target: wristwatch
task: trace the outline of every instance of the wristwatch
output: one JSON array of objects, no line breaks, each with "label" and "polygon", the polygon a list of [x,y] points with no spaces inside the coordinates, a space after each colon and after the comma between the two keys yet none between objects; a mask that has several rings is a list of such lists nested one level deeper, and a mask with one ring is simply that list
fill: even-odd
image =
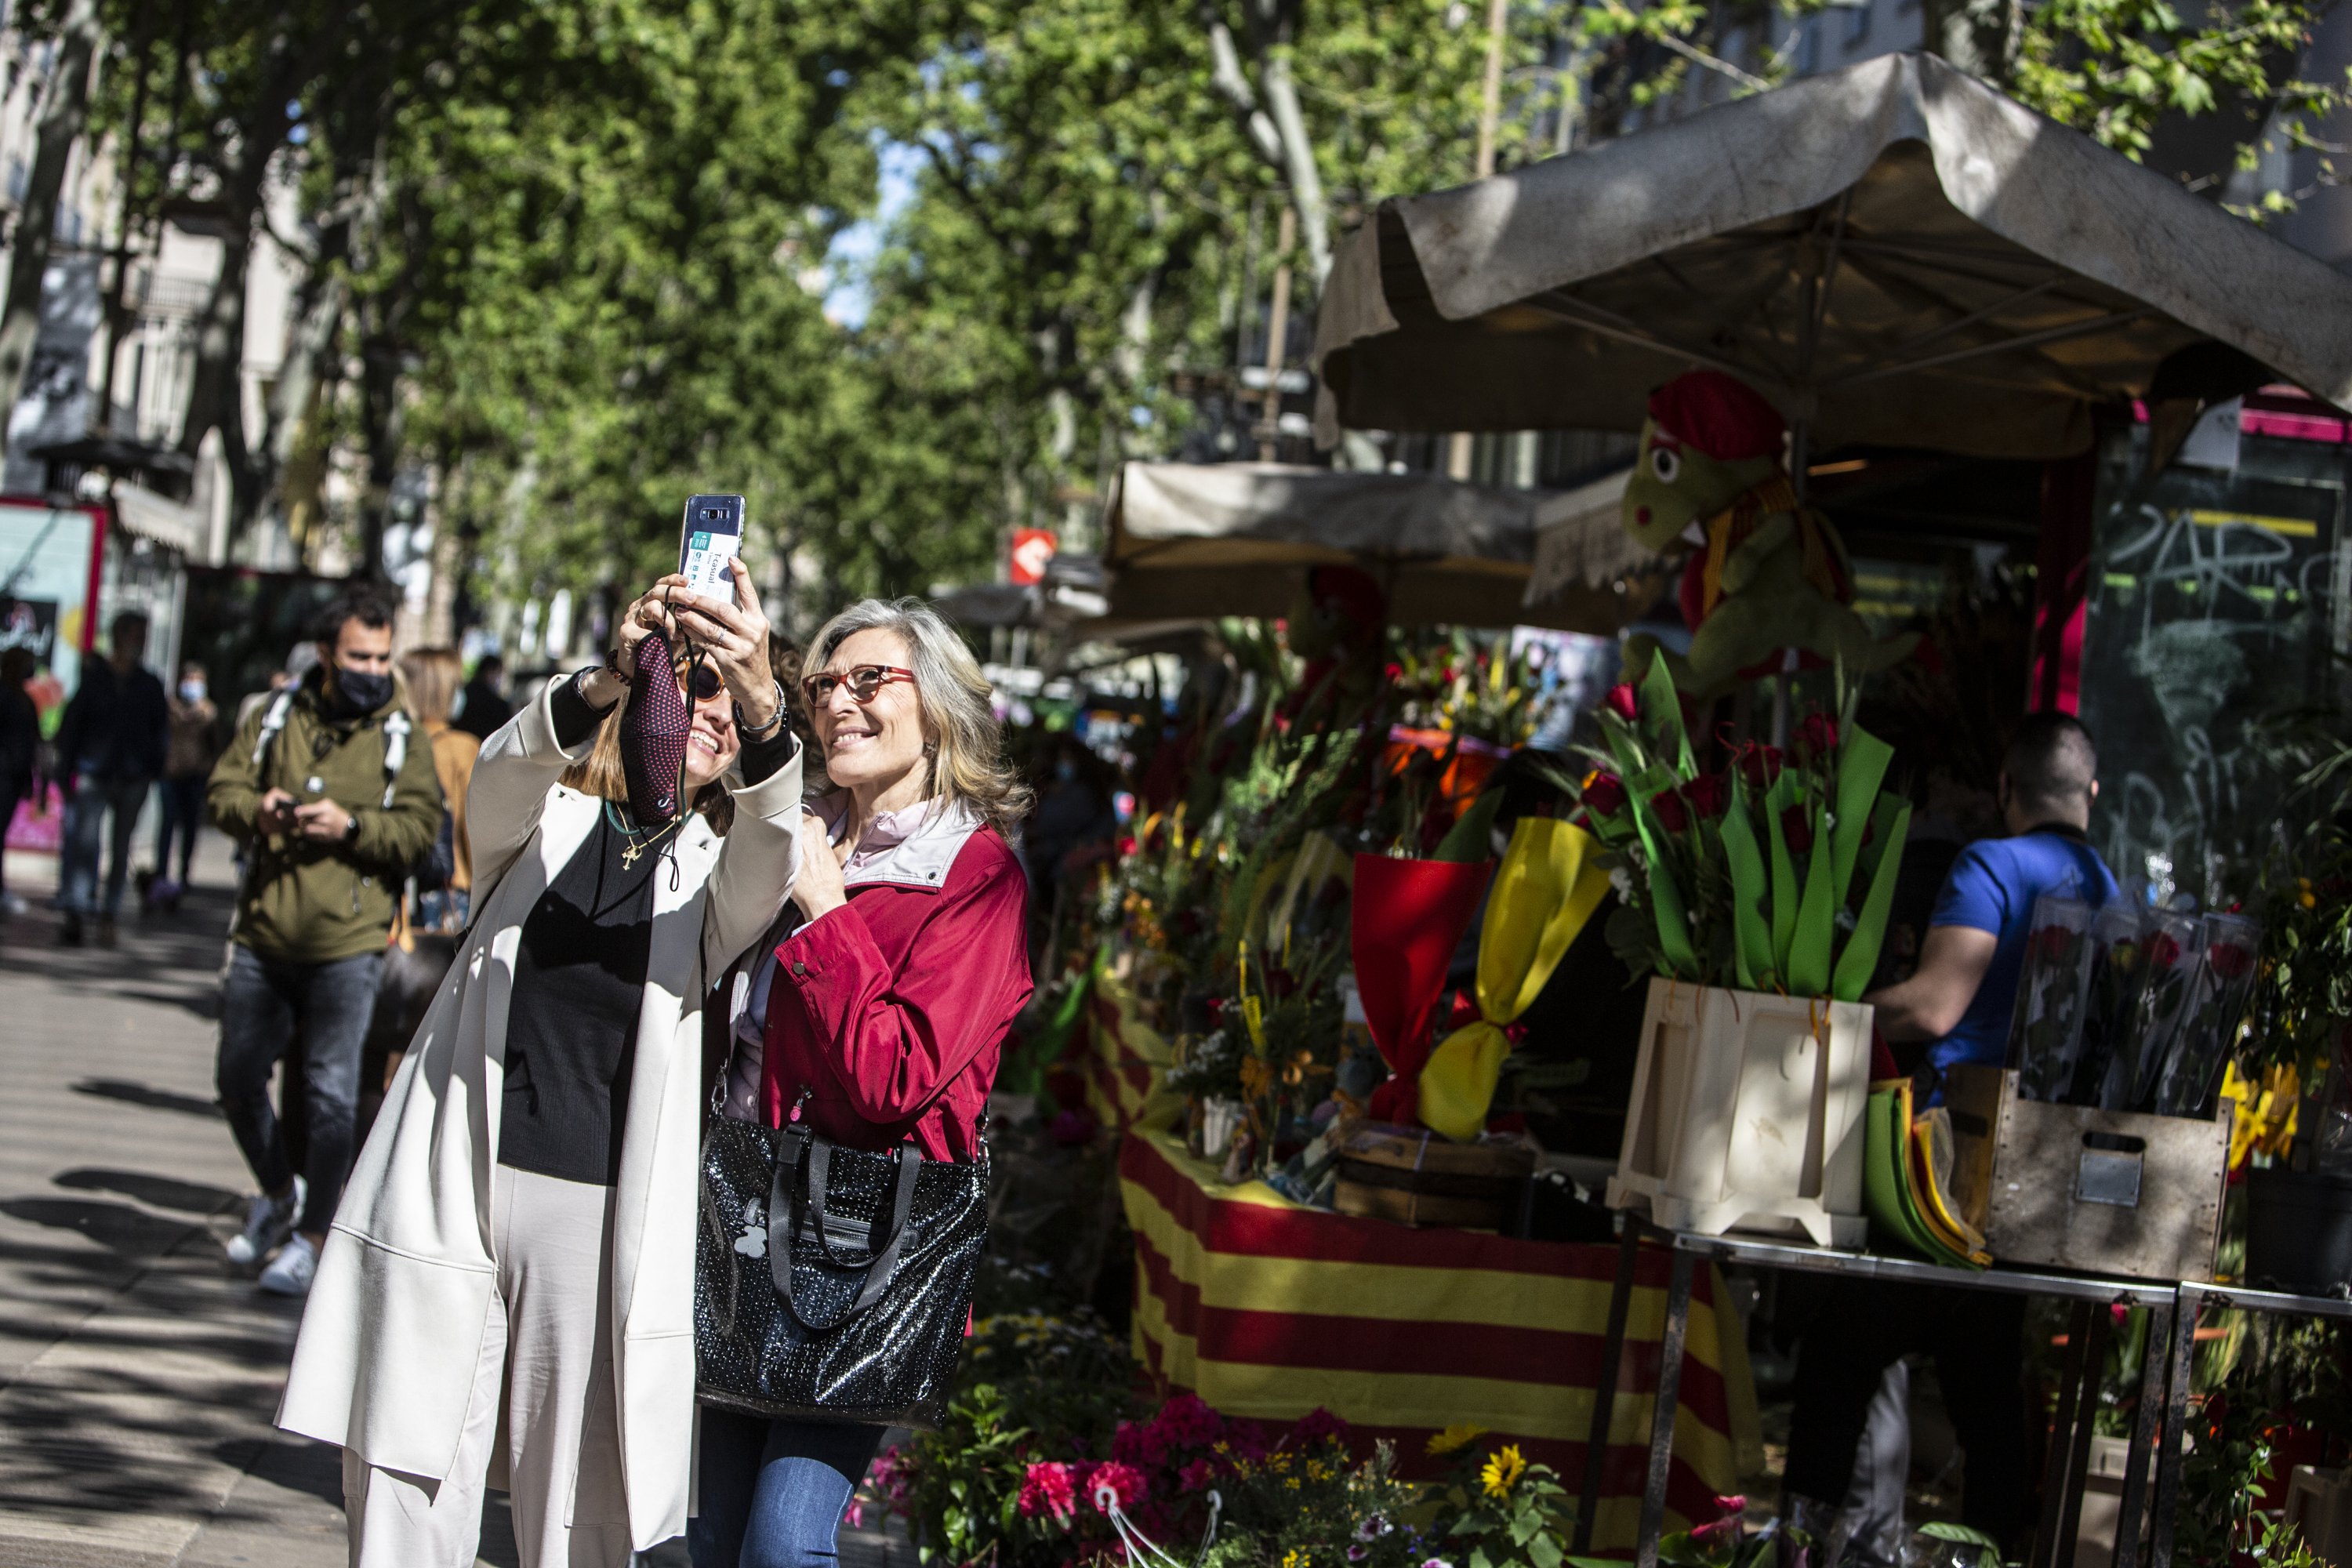
[{"label": "wristwatch", "polygon": [[735,720],[740,738],[748,742],[764,742],[773,737],[783,723],[787,716],[783,691],[780,681],[775,681],[775,709],[771,720],[763,725],[755,727],[747,724],[740,700],[734,704]]}]

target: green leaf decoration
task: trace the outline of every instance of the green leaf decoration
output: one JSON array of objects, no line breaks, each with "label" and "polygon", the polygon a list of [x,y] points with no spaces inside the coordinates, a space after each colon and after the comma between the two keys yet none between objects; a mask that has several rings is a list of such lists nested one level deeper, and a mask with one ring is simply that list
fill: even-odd
[{"label": "green leaf decoration", "polygon": [[1837,906],[1832,893],[1833,855],[1823,851],[1829,841],[1826,807],[1817,804],[1813,811],[1814,847],[1809,861],[1785,973],[1788,994],[1800,997],[1820,997],[1827,993],[1831,976]]},{"label": "green leaf decoration", "polygon": [[1769,987],[1777,978],[1777,963],[1771,931],[1761,905],[1769,888],[1764,858],[1756,842],[1745,787],[1734,782],[1732,805],[1722,821],[1721,840],[1729,877],[1734,921],[1736,973],[1741,989]]},{"label": "green leaf decoration", "polygon": [[1494,858],[1492,845],[1493,824],[1503,802],[1503,791],[1494,788],[1482,794],[1462,813],[1442,838],[1432,858],[1440,862],[1473,864]]},{"label": "green leaf decoration", "polygon": [[1844,907],[1855,860],[1884,777],[1894,754],[1890,745],[1857,727],[1847,730],[1835,781],[1835,830],[1832,847],[1834,864],[1834,880],[1831,889],[1834,908]]},{"label": "green leaf decoration", "polygon": [[1765,795],[1765,813],[1770,855],[1770,892],[1769,915],[1774,971],[1786,977],[1797,924],[1799,892],[1793,858],[1786,843],[1781,819],[1784,810],[1797,800],[1800,787],[1794,773],[1784,772],[1775,780]]},{"label": "green leaf decoration", "polygon": [[1831,994],[1839,1001],[1858,1001],[1869,984],[1880,954],[1901,863],[1900,847],[1906,838],[1913,807],[1887,795],[1879,799],[1874,819],[1876,823],[1875,841],[1879,847],[1874,868],[1856,925],[1838,960]]},{"label": "green leaf decoration", "polygon": [[1672,837],[1657,821],[1649,803],[1652,791],[1633,797],[1633,814],[1650,867],[1651,904],[1658,926],[1660,949],[1675,975],[1696,982],[1701,977],[1683,902],[1667,854]]},{"label": "green leaf decoration", "polygon": [[1696,772],[1687,734],[1683,722],[1680,698],[1663,658],[1653,658],[1639,696],[1639,704],[1645,725],[1653,728],[1659,738],[1672,742],[1677,778],[1694,777]]}]

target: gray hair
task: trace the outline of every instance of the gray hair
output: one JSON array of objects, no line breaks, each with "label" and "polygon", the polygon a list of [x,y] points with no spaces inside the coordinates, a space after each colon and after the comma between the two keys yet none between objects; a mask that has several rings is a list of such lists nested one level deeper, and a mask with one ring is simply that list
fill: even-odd
[{"label": "gray hair", "polygon": [[926,796],[967,803],[1001,833],[1010,834],[1028,807],[1028,792],[1002,755],[1000,727],[992,708],[992,688],[963,639],[934,608],[918,598],[868,599],[853,604],[823,625],[811,643],[803,668],[811,673],[823,668],[845,640],[869,629],[891,632],[906,643],[919,705],[928,732]]}]

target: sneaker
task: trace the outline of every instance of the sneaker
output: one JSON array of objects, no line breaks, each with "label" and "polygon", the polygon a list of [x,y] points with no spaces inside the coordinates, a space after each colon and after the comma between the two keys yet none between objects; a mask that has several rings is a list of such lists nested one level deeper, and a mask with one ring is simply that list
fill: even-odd
[{"label": "sneaker", "polygon": [[25,916],[30,909],[26,900],[15,893],[0,891],[0,916],[12,918]]},{"label": "sneaker", "polygon": [[226,1251],[230,1261],[240,1268],[254,1268],[275,1247],[281,1246],[289,1238],[306,1194],[304,1178],[297,1176],[290,1194],[282,1200],[260,1194],[249,1200],[247,1222],[242,1233],[227,1241]]},{"label": "sneaker", "polygon": [[287,1244],[259,1278],[258,1286],[263,1292],[288,1297],[304,1297],[310,1288],[316,1272],[318,1258],[317,1250],[306,1237],[297,1235]]},{"label": "sneaker", "polygon": [[60,923],[58,939],[60,945],[69,947],[78,947],[83,944],[84,931],[82,918],[79,914],[69,910],[64,914]]}]

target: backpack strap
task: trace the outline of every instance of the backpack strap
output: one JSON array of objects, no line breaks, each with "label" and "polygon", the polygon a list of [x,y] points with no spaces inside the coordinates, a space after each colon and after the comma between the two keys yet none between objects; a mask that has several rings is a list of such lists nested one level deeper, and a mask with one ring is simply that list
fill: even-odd
[{"label": "backpack strap", "polygon": [[393,805],[399,774],[404,763],[411,729],[408,714],[404,710],[396,709],[385,720],[383,727],[384,747],[383,766],[385,784],[382,804],[387,810]]},{"label": "backpack strap", "polygon": [[295,693],[291,687],[274,694],[266,709],[251,756],[257,775],[264,770],[278,736],[285,728]]}]

